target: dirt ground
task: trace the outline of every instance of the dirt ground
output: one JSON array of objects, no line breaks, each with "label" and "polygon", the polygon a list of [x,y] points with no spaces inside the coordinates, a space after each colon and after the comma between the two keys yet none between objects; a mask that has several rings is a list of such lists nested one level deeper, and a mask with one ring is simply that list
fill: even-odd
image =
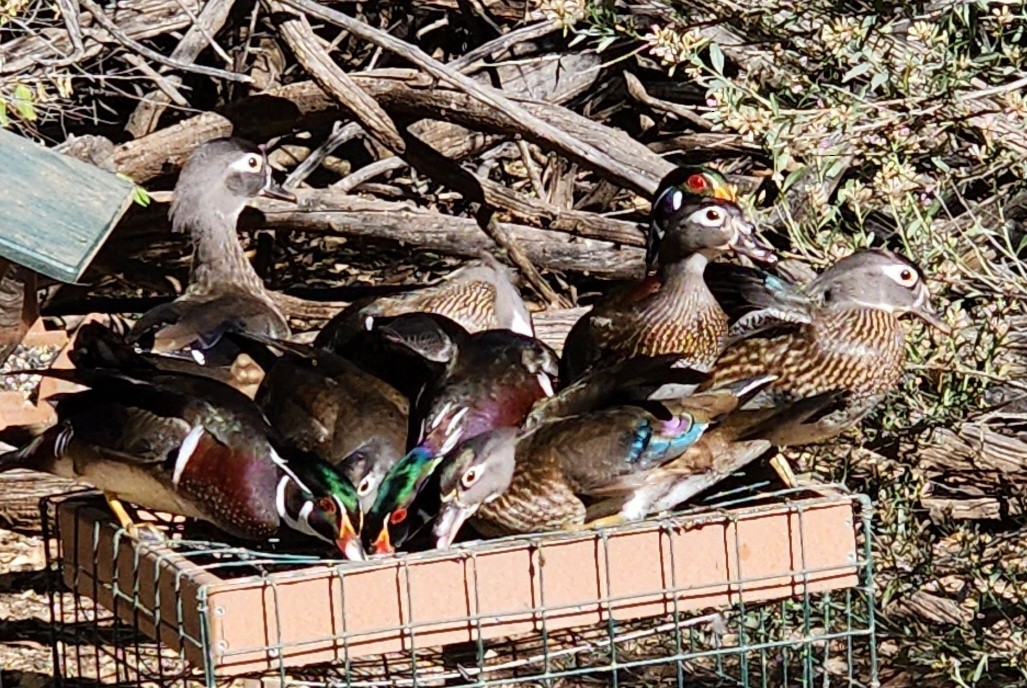
[{"label": "dirt ground", "polygon": [[0,666],[2,670],[2,688],[39,688],[52,685],[53,664],[50,645],[50,613],[47,595],[47,579],[44,544],[42,538],[37,535],[28,535],[0,529]]}]

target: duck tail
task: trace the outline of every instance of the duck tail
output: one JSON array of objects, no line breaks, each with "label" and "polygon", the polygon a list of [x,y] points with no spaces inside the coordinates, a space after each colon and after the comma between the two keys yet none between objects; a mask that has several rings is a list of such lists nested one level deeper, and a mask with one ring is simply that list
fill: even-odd
[{"label": "duck tail", "polygon": [[24,447],[6,452],[0,454],[0,473],[20,468],[26,468],[31,469],[36,468],[40,457],[47,453],[47,447],[51,449],[51,455],[56,453],[55,438],[61,437],[61,433],[54,433],[52,428],[44,433],[35,437]]}]

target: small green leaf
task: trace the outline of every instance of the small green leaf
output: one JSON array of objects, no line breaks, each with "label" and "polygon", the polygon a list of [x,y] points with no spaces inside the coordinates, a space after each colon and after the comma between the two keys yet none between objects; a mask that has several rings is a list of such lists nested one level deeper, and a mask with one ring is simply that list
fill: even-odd
[{"label": "small green leaf", "polygon": [[33,96],[32,90],[24,84],[20,84],[14,88],[13,96],[14,100],[13,104],[15,108],[24,120],[33,121],[36,119],[36,113],[32,102]]},{"label": "small green leaf", "polygon": [[617,36],[613,34],[603,38],[597,45],[596,50],[597,53],[601,53],[607,48],[616,40]]},{"label": "small green leaf", "polygon": [[717,43],[711,42],[709,45],[709,51],[711,63],[714,70],[717,74],[723,74],[725,63],[725,58],[721,49]]},{"label": "small green leaf", "polygon": [[869,72],[873,65],[869,62],[864,62],[852,68],[844,74],[841,80],[842,83],[846,83]]},{"label": "small green leaf", "polygon": [[7,112],[7,104],[5,100],[0,100],[0,128],[7,128],[9,122],[9,118]]},{"label": "small green leaf", "polygon": [[133,194],[133,201],[141,206],[146,207],[150,204],[152,199],[144,188],[140,186],[135,186]]}]

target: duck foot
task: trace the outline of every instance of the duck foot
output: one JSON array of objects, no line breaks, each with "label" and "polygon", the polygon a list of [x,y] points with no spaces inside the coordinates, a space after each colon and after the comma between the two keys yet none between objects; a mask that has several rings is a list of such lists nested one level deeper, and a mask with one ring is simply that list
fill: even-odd
[{"label": "duck foot", "polygon": [[139,523],[133,520],[124,504],[114,495],[110,493],[104,493],[105,498],[121,527],[129,537],[140,542],[151,543],[157,543],[164,542],[165,538],[164,533],[150,523]]},{"label": "duck foot", "polygon": [[792,489],[799,487],[800,484],[787,460],[780,455],[775,455],[769,462],[772,467],[787,488]]},{"label": "duck foot", "polygon": [[628,523],[628,519],[619,513],[608,516],[597,518],[590,521],[579,524],[572,524],[564,527],[564,530],[571,532],[577,532],[599,528],[607,528]]}]

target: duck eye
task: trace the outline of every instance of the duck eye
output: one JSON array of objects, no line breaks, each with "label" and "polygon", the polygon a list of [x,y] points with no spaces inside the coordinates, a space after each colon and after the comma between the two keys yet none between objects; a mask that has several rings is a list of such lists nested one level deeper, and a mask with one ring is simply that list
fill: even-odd
[{"label": "duck eye", "polygon": [[261,165],[261,161],[259,157],[255,155],[250,155],[247,159],[247,164],[250,169],[254,170],[258,170]]},{"label": "duck eye", "polygon": [[325,513],[330,515],[336,513],[337,506],[334,500],[330,497],[322,497],[317,502],[318,508]]},{"label": "duck eye", "polygon": [[919,276],[914,270],[906,266],[888,266],[884,268],[885,274],[901,286],[906,287],[913,287],[919,280]]},{"label": "duck eye", "polygon": [[905,268],[900,274],[900,279],[904,282],[908,282],[912,280],[913,276],[911,271]]},{"label": "duck eye", "polygon": [[462,485],[465,489],[469,489],[476,482],[478,478],[477,470],[475,468],[471,468],[463,474],[461,481]]},{"label": "duck eye", "polygon": [[707,179],[699,174],[692,174],[686,181],[686,186],[693,191],[702,191],[706,189],[708,185]]},{"label": "duck eye", "polygon": [[720,211],[714,208],[712,208],[707,210],[706,215],[707,219],[714,222],[721,220],[721,215]]},{"label": "duck eye", "polygon": [[407,510],[404,508],[398,508],[390,514],[388,521],[392,525],[396,525],[401,523],[406,520],[407,514]]},{"label": "duck eye", "polygon": [[364,478],[360,483],[357,490],[359,496],[364,496],[370,492],[371,486],[371,482],[370,478]]}]

